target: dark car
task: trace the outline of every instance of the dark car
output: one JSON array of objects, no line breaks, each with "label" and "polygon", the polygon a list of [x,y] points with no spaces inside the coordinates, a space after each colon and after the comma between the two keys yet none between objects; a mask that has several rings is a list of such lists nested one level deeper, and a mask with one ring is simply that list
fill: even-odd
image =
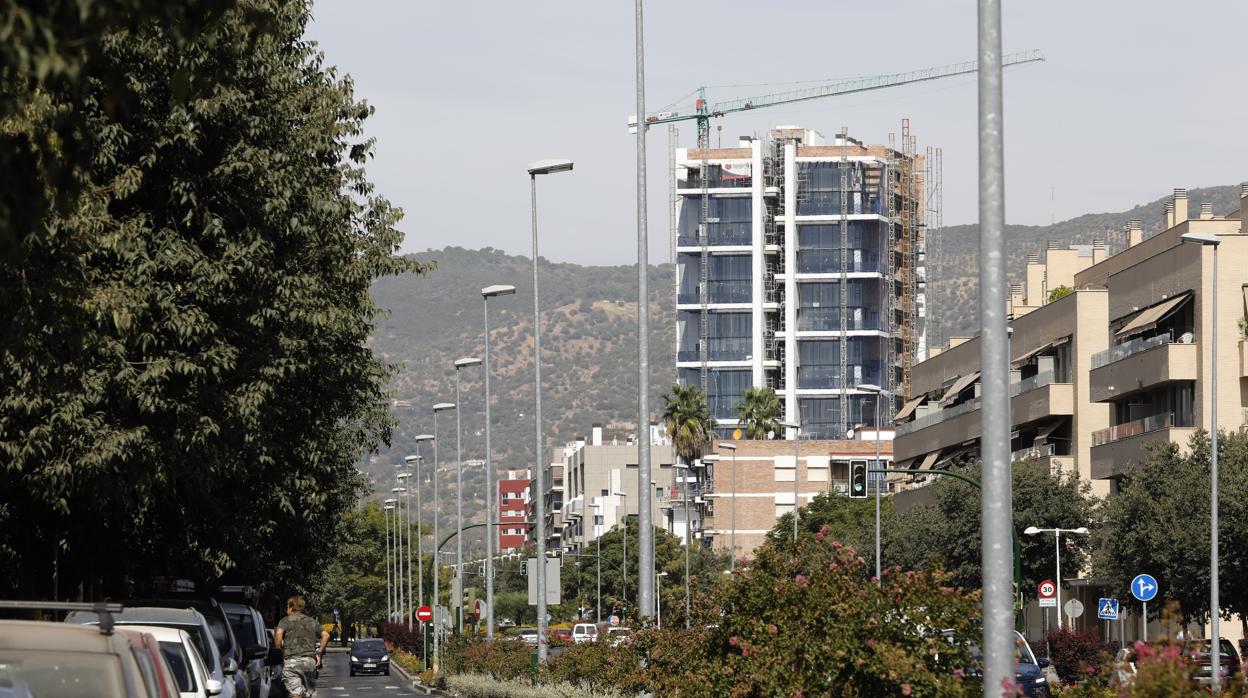
[{"label": "dark car", "polygon": [[350,675],[354,676],[361,673],[368,673],[390,675],[390,664],[387,647],[382,639],[362,639],[352,642],[350,649]]},{"label": "dark car", "polygon": [[[242,698],[238,692],[235,676],[228,673],[219,652],[216,648],[209,622],[201,613],[191,608],[139,607],[128,607],[121,611],[110,614],[111,620],[116,626],[137,625],[157,626],[185,630],[191,638],[203,661],[210,678],[222,684],[221,698]],[[77,610],[69,613],[65,619],[65,623],[98,625],[100,616],[93,610]]]},{"label": "dark car", "polygon": [[[1207,639],[1188,640],[1184,647],[1184,654],[1190,657],[1194,666],[1193,677],[1202,684],[1208,684],[1212,683],[1211,641]],[[1240,658],[1231,641],[1222,638],[1219,644],[1221,649],[1219,667],[1223,685],[1240,674],[1241,668]]]},{"label": "dark car", "polygon": [[[1014,680],[1018,687],[1020,695],[1030,698],[1052,698],[1044,670],[1051,664],[1048,658],[1037,659],[1022,634],[1015,631],[1014,666]],[[964,670],[969,681],[976,683],[982,682],[982,674],[980,668],[982,664],[982,655],[978,644],[970,644],[965,647],[977,666]],[[953,637],[949,630],[941,633],[947,637]]]},{"label": "dark car", "polygon": [[215,599],[174,599],[148,599],[126,602],[127,606],[139,606],[177,608],[192,608],[202,614],[208,622],[215,644],[220,654],[225,672],[235,683],[236,693],[239,698],[263,698],[258,696],[251,696],[249,683],[243,669],[246,663],[256,658],[263,659],[268,655],[268,645],[257,645],[244,649],[237,640],[225,612]]},{"label": "dark car", "polygon": [[[250,698],[269,698],[271,680],[268,665],[271,645],[266,634],[262,616],[256,609],[241,603],[222,602],[220,605],[225,614],[237,641],[243,647],[244,655],[249,658],[240,669],[249,683]],[[267,655],[259,658],[253,648],[263,646]]]}]

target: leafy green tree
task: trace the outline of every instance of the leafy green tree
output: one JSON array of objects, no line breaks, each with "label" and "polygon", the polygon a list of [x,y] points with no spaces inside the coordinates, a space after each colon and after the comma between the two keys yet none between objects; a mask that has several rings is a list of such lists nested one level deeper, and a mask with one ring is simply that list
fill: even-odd
[{"label": "leafy green tree", "polygon": [[[813,536],[817,534],[856,548],[874,567],[874,543],[875,505],[874,499],[853,499],[838,493],[823,493],[816,496],[807,507],[799,507],[799,537]],[[786,513],[777,520],[773,528],[766,536],[772,545],[780,545],[792,539],[792,513]],[[890,527],[893,517],[892,498],[888,497],[881,502],[881,530]]]},{"label": "leafy green tree", "polygon": [[780,401],[771,387],[749,387],[736,407],[740,421],[745,427],[745,438],[753,440],[767,439],[772,434],[780,434],[779,420],[783,410]]},{"label": "leafy green tree", "polygon": [[716,424],[711,416],[705,393],[697,385],[685,385],[676,384],[671,387],[670,392],[662,396],[664,403],[662,418],[668,435],[672,440],[674,450],[683,463],[691,463],[702,456],[706,448],[710,444]]},{"label": "leafy green tree", "polygon": [[[10,594],[43,595],[58,568],[62,595],[79,586],[96,597],[134,594],[156,576],[255,583],[284,591],[307,591],[334,548],[343,514],[354,507],[363,481],[356,469],[361,456],[387,440],[392,424],[383,389],[392,371],[365,346],[379,315],[368,288],[380,276],[424,268],[393,256],[400,240],[398,211],[375,192],[362,169],[373,148],[362,127],[370,111],[302,36],[311,9],[303,3],[248,0],[191,34],[141,16],[110,24],[75,65],[73,85],[49,85],[25,108],[72,119],[87,153],[71,194],[60,177],[36,170],[37,185],[65,205],[41,208],[33,226],[59,242],[48,247],[29,234],[8,250],[17,264],[0,265],[4,326],[0,336],[0,454],[0,489],[6,493],[0,532],[0,565],[17,572],[0,583]],[[5,125],[6,131],[31,134],[47,124],[43,113]]]},{"label": "leafy green tree", "polygon": [[[952,582],[965,589],[978,589],[981,584],[981,526],[980,491],[967,483],[951,478],[940,478],[930,486],[936,502],[934,507],[917,507],[896,515],[883,531],[883,566],[916,570],[939,566],[950,572]],[[1055,569],[1054,542],[1051,536],[1024,536],[1021,531],[1030,526],[1073,528],[1094,523],[1096,501],[1090,494],[1090,486],[1072,472],[1055,472],[1038,460],[1013,463],[1013,523],[1021,545],[1022,590],[1025,595],[1033,594],[1039,582],[1052,577]],[[1087,568],[1091,546],[1088,536],[1067,535],[1061,539],[1063,568],[1067,570],[1081,570]],[[960,471],[976,480],[980,479],[980,464],[975,461]]]},{"label": "leafy green tree", "polygon": [[1048,295],[1047,302],[1051,303],[1073,293],[1075,291],[1070,286],[1064,285],[1059,285],[1059,286],[1051,290]]},{"label": "leafy green tree", "polygon": [[321,581],[309,597],[309,602],[313,607],[321,609],[339,608],[343,627],[356,623],[378,623],[385,619],[387,599],[386,524],[381,508],[374,502],[359,510],[349,512],[345,514],[338,545],[324,570]]}]

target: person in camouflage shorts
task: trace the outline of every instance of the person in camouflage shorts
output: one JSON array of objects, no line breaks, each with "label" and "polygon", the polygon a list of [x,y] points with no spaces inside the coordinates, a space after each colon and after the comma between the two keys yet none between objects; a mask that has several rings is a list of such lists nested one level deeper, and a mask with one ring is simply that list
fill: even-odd
[{"label": "person in camouflage shorts", "polygon": [[282,680],[291,698],[311,698],[315,687],[316,672],[321,664],[321,659],[329,639],[329,633],[323,630],[317,621],[303,614],[305,602],[301,596],[293,596],[288,599],[287,614],[279,623],[275,633],[275,643],[283,652],[283,665]]}]

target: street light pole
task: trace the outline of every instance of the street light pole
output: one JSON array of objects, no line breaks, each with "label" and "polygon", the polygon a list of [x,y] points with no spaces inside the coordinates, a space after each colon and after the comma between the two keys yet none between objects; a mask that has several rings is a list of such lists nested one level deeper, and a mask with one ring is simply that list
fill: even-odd
[{"label": "street light pole", "polygon": [[[884,478],[876,482],[875,493],[875,574],[878,586],[882,586],[881,545],[881,497],[880,486]],[[880,414],[879,405],[883,392],[880,386],[872,384],[864,384],[857,387],[859,391],[874,394],[875,410],[874,426],[875,432],[875,458],[874,469],[879,469],[883,466],[880,462]]]},{"label": "street light pole", "polygon": [[[463,491],[462,468],[463,464],[462,443],[461,410],[457,407],[455,411],[456,421],[456,577],[459,581],[455,606],[457,610],[456,633],[462,636],[463,630],[463,510]],[[455,405],[462,405],[460,393],[460,369],[481,364],[481,359],[474,357],[464,357],[454,361],[455,377]]]},{"label": "street light pole", "polygon": [[638,319],[638,374],[639,378],[637,434],[638,453],[639,537],[639,615],[643,618],[652,616],[654,611],[654,590],[652,586],[652,574],[655,569],[655,546],[652,516],[653,489],[650,448],[648,286],[647,196],[646,173],[646,132],[645,105],[643,0],[635,0],[635,49],[637,136],[636,146],[637,170]]},{"label": "street light pole", "polygon": [[[439,446],[437,423],[437,416],[440,411],[457,408],[455,403],[438,403],[433,406],[433,414],[434,436],[433,442],[435,463],[433,473],[434,507],[434,534],[433,541],[436,545],[439,540],[440,497],[438,476],[440,467]],[[439,665],[440,635],[442,631],[442,622],[438,612],[440,600],[440,569],[439,550],[435,549],[432,558],[433,589],[434,637],[433,669],[437,672]]]},{"label": "street light pole", "polygon": [[486,624],[487,638],[492,640],[494,636],[494,611],[493,544],[496,533],[493,526],[494,520],[494,501],[497,496],[494,485],[494,469],[492,458],[490,412],[490,342],[488,304],[490,298],[514,294],[516,289],[509,285],[494,285],[482,289],[484,322],[485,367],[486,456],[485,460],[486,482],[486,543],[485,548]]},{"label": "street light pole", "polygon": [[569,171],[574,167],[570,160],[544,160],[530,165],[528,169],[531,182],[532,253],[533,283],[533,323],[535,375],[535,438],[536,456],[534,469],[533,490],[537,565],[536,576],[537,598],[538,663],[546,661],[548,651],[548,643],[545,630],[547,610],[546,589],[546,547],[545,534],[543,438],[542,431],[540,317],[538,285],[538,241],[536,180],[538,175]]},{"label": "street light pole", "polygon": [[656,608],[656,629],[662,629],[661,588],[658,578],[668,576],[668,572],[656,572],[655,578]]},{"label": "street light pole", "polygon": [[737,500],[738,496],[737,483],[737,475],[736,452],[737,448],[734,444],[724,443],[717,443],[717,448],[721,450],[729,450],[732,454],[732,491],[731,534],[730,545],[731,549],[730,560],[730,573],[735,572],[735,563],[737,555]]},{"label": "street light pole", "polygon": [[[596,521],[592,524],[595,536],[597,569],[596,574],[597,596],[596,623],[600,623],[602,606],[601,602],[602,596],[601,571],[601,538],[602,532],[598,527],[602,524],[598,524]],[[600,503],[590,505],[599,513],[595,514],[595,518],[601,518],[604,510],[603,505]]]},{"label": "street light pole", "polygon": [[391,549],[390,512],[395,508],[390,504],[395,501],[394,499],[384,499],[383,513],[386,525],[386,553],[385,562],[387,574],[387,621],[393,620],[393,563]]},{"label": "street light pole", "polygon": [[1061,576],[1060,551],[1060,538],[1062,532],[1085,535],[1090,531],[1085,526],[1073,529],[1065,529],[1059,528],[1043,529],[1031,526],[1024,530],[1024,534],[1031,536],[1046,532],[1053,532],[1055,536],[1056,590],[1057,614],[1057,627],[1060,632],[1062,627]]},{"label": "street light pole", "polygon": [[[410,574],[411,540],[410,519],[410,499],[406,485],[391,490],[398,495],[399,505],[399,511],[403,513],[403,524],[400,529],[399,536],[399,557],[396,571],[397,577],[399,621],[401,623],[405,612],[408,616],[408,622],[410,631],[410,613],[407,608],[411,601]],[[405,483],[411,475],[405,472],[397,474],[396,479],[401,483]],[[403,548],[403,529],[407,530],[407,541],[406,554]],[[404,561],[405,557],[408,564],[405,571]],[[407,581],[405,589],[405,578]]]},{"label": "street light pole", "polygon": [[800,471],[800,426],[798,422],[782,421],[778,423],[782,427],[792,429],[793,438],[795,446],[794,483],[794,507],[792,511],[792,534],[795,547],[798,539],[798,519]]}]

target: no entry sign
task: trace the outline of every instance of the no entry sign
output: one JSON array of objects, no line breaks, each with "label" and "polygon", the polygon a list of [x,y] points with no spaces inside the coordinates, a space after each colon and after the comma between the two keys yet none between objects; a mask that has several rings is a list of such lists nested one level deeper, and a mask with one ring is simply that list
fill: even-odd
[{"label": "no entry sign", "polygon": [[433,618],[433,614],[432,610],[429,606],[425,605],[418,608],[416,614],[417,619],[421,622],[424,623],[430,622]]}]

